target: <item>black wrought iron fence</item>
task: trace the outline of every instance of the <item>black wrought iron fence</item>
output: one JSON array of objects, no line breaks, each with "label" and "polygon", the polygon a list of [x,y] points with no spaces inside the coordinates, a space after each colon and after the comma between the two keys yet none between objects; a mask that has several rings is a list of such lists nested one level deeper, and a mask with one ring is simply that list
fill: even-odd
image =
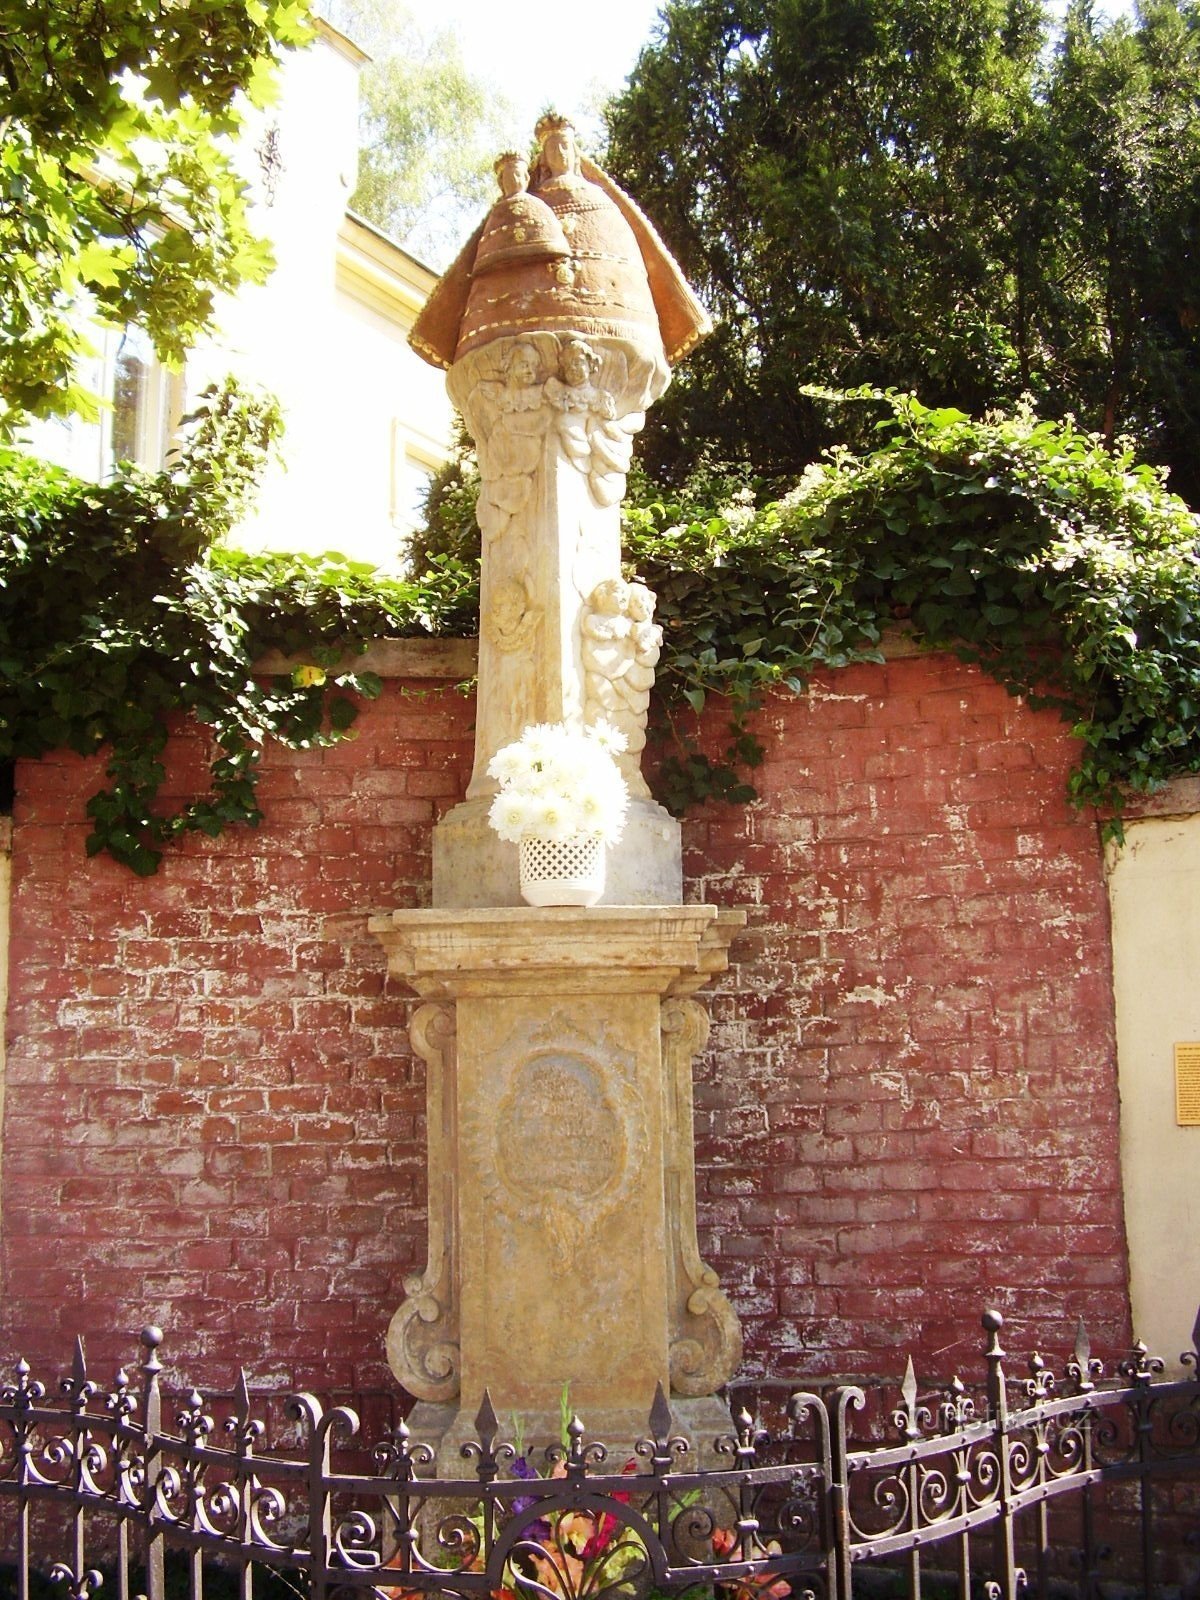
[{"label": "black wrought iron fence", "polygon": [[999,1315],[987,1312],[983,1378],[975,1394],[959,1381],[923,1396],[911,1366],[885,1421],[888,1437],[863,1436],[869,1398],[863,1387],[845,1383],[818,1393],[792,1389],[767,1427],[766,1389],[734,1392],[728,1435],[691,1443],[673,1434],[670,1407],[659,1392],[642,1438],[615,1456],[573,1419],[561,1442],[534,1455],[501,1438],[499,1421],[487,1397],[463,1454],[465,1476],[436,1477],[433,1453],[398,1422],[366,1454],[354,1411],[300,1393],[287,1402],[295,1445],[272,1449],[244,1382],[219,1406],[194,1393],[170,1404],[160,1388],[159,1330],[146,1329],[137,1381],[121,1371],[107,1388],[92,1380],[79,1344],[73,1371],[53,1397],[22,1361],[0,1393],[0,1497],[16,1594],[27,1600],[40,1573],[72,1600],[92,1600],[106,1584],[120,1599],[165,1600],[173,1573],[193,1600],[227,1584],[245,1600],[273,1585],[314,1597],[505,1596],[505,1600],[597,1600],[601,1597],[711,1591],[727,1600],[781,1600],[787,1595],[847,1600],[890,1573],[896,1592],[920,1596],[932,1578],[959,1596],[1014,1600],[1023,1586],[1045,1598],[1065,1576],[1086,1599],[1098,1592],[1107,1552],[1131,1557],[1142,1593],[1187,1580],[1200,1555],[1190,1542],[1200,1506],[1200,1385],[1196,1350],[1184,1357],[1192,1376],[1174,1383],[1140,1344],[1108,1377],[1079,1330],[1073,1355],[1056,1375],[1035,1355],[1021,1378],[1006,1374]]}]

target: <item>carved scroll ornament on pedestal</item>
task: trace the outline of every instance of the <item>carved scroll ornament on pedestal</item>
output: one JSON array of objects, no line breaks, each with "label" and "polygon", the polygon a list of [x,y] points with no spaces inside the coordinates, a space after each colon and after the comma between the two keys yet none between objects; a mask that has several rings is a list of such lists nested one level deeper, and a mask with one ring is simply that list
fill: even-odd
[{"label": "carved scroll ornament on pedestal", "polygon": [[742,1334],[737,1314],[719,1285],[716,1272],[701,1259],[698,1243],[693,1149],[692,1060],[707,1042],[710,1022],[701,1003],[690,999],[668,999],[661,1008],[661,1031],[667,1105],[665,1127],[668,1215],[672,1222],[671,1263],[674,1279],[670,1301],[671,1316],[670,1371],[672,1393],[686,1397],[709,1395],[734,1375],[742,1357]]},{"label": "carved scroll ornament on pedestal", "polygon": [[428,1255],[424,1272],[404,1278],[405,1299],[392,1318],[387,1333],[387,1357],[392,1370],[411,1393],[427,1401],[448,1401],[458,1395],[460,1364],[454,1230],[457,1212],[455,1146],[455,1012],[453,1006],[426,1003],[418,1008],[410,1022],[410,1036],[414,1049],[427,1065],[428,1191]]}]

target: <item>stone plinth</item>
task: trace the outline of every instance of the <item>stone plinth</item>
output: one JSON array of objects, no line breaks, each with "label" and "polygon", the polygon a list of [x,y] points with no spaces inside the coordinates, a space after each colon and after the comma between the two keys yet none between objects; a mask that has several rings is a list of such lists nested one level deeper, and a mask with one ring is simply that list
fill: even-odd
[{"label": "stone plinth", "polygon": [[[432,901],[437,908],[521,906],[518,845],[500,840],[488,822],[491,796],[466,800],[447,813],[433,829]],[[608,906],[678,906],[682,900],[682,860],[679,822],[652,798],[632,799],[620,841],[607,848],[605,888],[601,904]]]},{"label": "stone plinth", "polygon": [[657,1383],[685,1401],[712,1394],[739,1364],[742,1337],[736,1315],[697,1250],[690,1063],[707,1038],[707,1015],[691,995],[726,966],[728,945],[745,914],[709,906],[570,909],[501,908],[394,912],[371,919],[393,972],[426,1001],[414,1014],[410,1033],[428,1068],[429,1253],[426,1271],[405,1282],[406,1297],[388,1329],[388,1359],[401,1384],[431,1405],[421,1421],[443,1433],[447,1449],[468,1433],[486,1385],[502,1415],[520,1414],[529,1432],[555,1432],[562,1386],[595,1432],[631,1439],[643,1431]]}]

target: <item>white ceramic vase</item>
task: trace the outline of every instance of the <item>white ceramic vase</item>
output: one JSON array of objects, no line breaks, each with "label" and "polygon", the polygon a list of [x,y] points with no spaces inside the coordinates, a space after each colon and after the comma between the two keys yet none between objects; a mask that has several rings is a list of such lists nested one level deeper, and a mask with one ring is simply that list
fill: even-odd
[{"label": "white ceramic vase", "polygon": [[535,906],[593,906],[603,895],[605,883],[605,846],[599,835],[583,834],[564,841],[528,836],[520,841],[520,891],[526,902]]}]

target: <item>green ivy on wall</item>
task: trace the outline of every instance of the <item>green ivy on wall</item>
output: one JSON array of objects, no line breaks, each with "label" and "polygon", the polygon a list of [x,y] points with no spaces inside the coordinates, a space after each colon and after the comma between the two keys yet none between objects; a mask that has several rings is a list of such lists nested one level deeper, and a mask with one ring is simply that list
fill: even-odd
[{"label": "green ivy on wall", "polygon": [[1070,722],[1083,747],[1070,785],[1073,800],[1110,811],[1109,832],[1119,833],[1122,792],[1151,790],[1173,776],[1200,768],[1200,521],[1151,469],[1066,423],[1043,422],[1029,410],[975,421],[955,410],[926,408],[913,397],[865,391],[831,398],[881,405],[878,449],[863,455],[839,452],[807,470],[792,494],[754,510],[744,493],[698,516],[694,505],[647,497],[628,513],[627,551],[658,597],[666,638],[659,688],[668,705],[686,701],[697,713],[714,690],[732,697],[731,742],[723,761],[712,762],[685,743],[666,768],[678,804],[695,793],[746,795],[739,773],[759,754],[745,719],[768,688],[801,690],[814,669],[880,658],[882,631],[899,623],[929,647],[951,649],[1036,706],[1051,706]]},{"label": "green ivy on wall", "polygon": [[[677,811],[698,798],[753,799],[748,774],[762,754],[750,718],[768,690],[802,691],[814,670],[881,658],[883,630],[900,624],[931,648],[951,648],[1017,693],[1066,717],[1082,743],[1070,790],[1076,803],[1104,806],[1118,832],[1122,795],[1200,768],[1200,522],[1152,471],[1067,424],[1044,423],[1029,411],[975,421],[954,410],[927,408],[911,397],[864,391],[848,398],[882,409],[871,453],[834,452],[783,498],[759,505],[754,486],[713,469],[695,477],[683,493],[667,497],[634,475],[624,518],[629,566],[654,588],[665,635],[655,714],[671,749],[662,764],[662,799]],[[152,872],[171,838],[259,819],[255,778],[266,739],[301,748],[348,736],[361,699],[379,693],[377,679],[336,667],[374,638],[472,634],[478,620],[472,474],[460,466],[431,506],[432,536],[413,579],[391,580],[339,557],[247,557],[214,544],[243,516],[279,425],[273,410],[226,388],[212,393],[188,426],[176,463],[159,475],[126,470],[110,485],[89,485],[13,451],[0,451],[0,763],[61,748],[106,755],[106,786],[91,799],[89,851],[105,850],[140,873]],[[159,803],[168,733],[181,713],[211,731],[209,791],[168,812]],[[696,746],[693,720],[714,692],[728,697],[732,712],[726,747],[715,760]],[[303,662],[291,677],[263,678],[254,667],[272,649]]]},{"label": "green ivy on wall", "polygon": [[[166,843],[191,830],[216,835],[230,822],[258,822],[257,769],[266,739],[302,748],[344,738],[355,720],[358,699],[379,693],[377,678],[333,668],[374,636],[471,628],[477,605],[471,572],[446,561],[420,585],[382,581],[370,567],[333,558],[253,557],[213,546],[245,513],[280,426],[276,409],[226,386],[209,394],[185,426],[177,460],[156,475],[127,467],[107,485],[88,484],[15,450],[0,450],[0,763],[65,747],[84,755],[105,752],[107,784],[89,801],[89,852],[106,851],[141,875],[155,871]],[[163,756],[174,719],[186,713],[211,732],[210,789],[170,812],[156,804],[166,773]],[[292,677],[261,678],[254,666],[272,648],[305,658]]]}]

